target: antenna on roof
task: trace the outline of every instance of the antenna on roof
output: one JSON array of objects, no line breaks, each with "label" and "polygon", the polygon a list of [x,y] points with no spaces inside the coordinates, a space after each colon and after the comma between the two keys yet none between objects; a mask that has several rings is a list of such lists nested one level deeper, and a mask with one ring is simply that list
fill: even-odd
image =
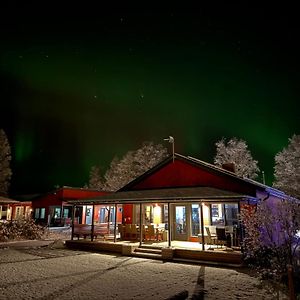
[{"label": "antenna on roof", "polygon": [[175,145],[174,147],[175,141],[175,140],[172,136],[168,136],[170,137],[164,139],[164,141],[167,141],[172,144],[172,153],[173,161],[174,163],[175,153],[175,149],[174,151]]},{"label": "antenna on roof", "polygon": [[262,172],[262,177],[263,183],[265,186],[265,174],[263,170]]}]

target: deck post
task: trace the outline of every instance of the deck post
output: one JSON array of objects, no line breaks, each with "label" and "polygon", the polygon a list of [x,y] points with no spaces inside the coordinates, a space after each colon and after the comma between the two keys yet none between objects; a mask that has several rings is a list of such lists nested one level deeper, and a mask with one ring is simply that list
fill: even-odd
[{"label": "deck post", "polygon": [[72,223],[71,232],[71,240],[75,239],[74,238],[74,227],[75,217],[76,205],[73,205],[72,216],[72,221],[71,225]]},{"label": "deck post", "polygon": [[168,247],[171,247],[171,226],[172,228],[171,223],[171,215],[170,202],[168,202]]},{"label": "deck post", "polygon": [[202,249],[204,252],[205,248],[205,244],[204,233],[204,229],[203,214],[203,205],[201,200],[200,204],[200,208],[201,222],[201,227],[202,243]]},{"label": "deck post", "polygon": [[[244,232],[245,228],[242,223],[243,222],[238,221],[238,225],[236,234],[235,238],[236,238],[235,244],[236,242],[236,246],[240,247],[241,245],[241,241],[245,240],[244,239]],[[241,212],[241,209],[240,200],[238,203],[238,214],[242,213]],[[242,248],[241,249],[242,251]]]},{"label": "deck post", "polygon": [[115,215],[114,230],[114,243],[116,243],[116,235],[117,221],[117,203],[115,203]]},{"label": "deck post", "polygon": [[94,218],[95,206],[93,203],[92,210],[92,218],[91,233],[91,241],[95,240],[94,239]]},{"label": "deck post", "polygon": [[139,237],[139,247],[143,246],[142,245],[142,234],[143,236],[142,227],[142,203],[140,203],[140,208],[139,206],[140,212],[140,218],[139,222],[140,220],[139,225],[140,230],[139,234],[140,232]]}]

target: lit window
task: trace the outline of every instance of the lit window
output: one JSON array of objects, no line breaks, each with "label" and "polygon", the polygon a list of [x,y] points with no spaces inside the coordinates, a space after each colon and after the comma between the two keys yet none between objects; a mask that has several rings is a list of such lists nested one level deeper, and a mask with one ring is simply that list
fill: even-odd
[{"label": "lit window", "polygon": [[43,219],[45,218],[45,208],[41,208],[40,211],[40,218]]},{"label": "lit window", "polygon": [[35,210],[35,219],[39,219],[40,210],[41,209],[37,208]]}]

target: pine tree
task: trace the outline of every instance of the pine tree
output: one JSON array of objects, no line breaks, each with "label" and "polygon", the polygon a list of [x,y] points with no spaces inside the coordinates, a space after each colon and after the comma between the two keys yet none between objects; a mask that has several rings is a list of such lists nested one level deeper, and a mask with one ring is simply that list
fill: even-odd
[{"label": "pine tree", "polygon": [[274,171],[275,180],[273,186],[283,191],[289,195],[300,199],[300,135],[294,135],[289,140],[289,145],[280,152],[276,154],[275,159],[275,164]]},{"label": "pine tree", "polygon": [[0,195],[7,195],[10,183],[11,175],[12,177],[12,172],[10,167],[11,155],[11,151],[9,142],[5,133],[3,129],[0,129]]},{"label": "pine tree", "polygon": [[236,137],[232,138],[226,143],[226,141],[224,138],[217,142],[216,143],[216,155],[214,159],[214,165],[221,167],[225,164],[234,164],[235,172],[238,176],[254,179],[258,176],[259,169],[257,161],[253,159],[251,154],[245,141],[243,140],[238,140]]},{"label": "pine tree", "polygon": [[[115,191],[119,189],[145,172],[157,164],[161,161],[168,156],[167,149],[160,144],[155,144],[152,142],[144,142],[142,147],[134,151],[129,151],[120,159],[116,157],[113,159],[108,170],[106,172],[104,176],[103,190],[111,191]],[[90,176],[90,183],[92,179]]]}]

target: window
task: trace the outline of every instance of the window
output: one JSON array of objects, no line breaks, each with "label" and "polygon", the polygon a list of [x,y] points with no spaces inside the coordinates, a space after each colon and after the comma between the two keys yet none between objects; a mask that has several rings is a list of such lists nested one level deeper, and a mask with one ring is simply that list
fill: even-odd
[{"label": "window", "polygon": [[41,208],[40,211],[40,219],[45,219],[45,208]]},{"label": "window", "polygon": [[100,223],[104,223],[105,222],[106,208],[102,207],[100,210],[100,215],[99,219]]},{"label": "window", "polygon": [[211,217],[212,225],[225,225],[224,210],[224,205],[222,204],[211,204]]},{"label": "window", "polygon": [[115,207],[112,206],[110,210],[110,222],[114,223],[115,221]]},{"label": "window", "polygon": [[186,211],[186,207],[184,206],[176,205],[175,207],[175,211],[176,229],[176,233],[179,234],[186,234],[187,232]]},{"label": "window", "polygon": [[215,204],[211,204],[211,225],[224,226],[224,225],[228,226],[237,225],[238,223],[238,204],[236,203],[228,203],[224,204],[219,203]]},{"label": "window", "polygon": [[16,210],[15,215],[16,218],[20,218],[23,217],[24,213],[24,207],[22,206],[16,206]]},{"label": "window", "polygon": [[164,220],[163,221],[164,223],[168,223],[168,206],[169,205],[165,204],[163,206],[163,216]]},{"label": "window", "polygon": [[239,224],[238,223],[238,204],[234,203],[230,204],[225,204],[225,211],[226,225],[230,225],[230,226]]},{"label": "window", "polygon": [[59,207],[55,207],[54,210],[54,218],[56,219],[61,217],[61,208]]},{"label": "window", "polygon": [[147,205],[144,207],[145,213],[145,224],[149,224],[153,223],[153,215],[152,211],[153,209],[152,205]]},{"label": "window", "polygon": [[35,208],[34,214],[34,218],[37,219],[45,219],[45,208]]},{"label": "window", "polygon": [[63,212],[63,218],[70,218],[71,216],[71,208],[69,207],[64,207]]},{"label": "window", "polygon": [[41,208],[36,208],[35,211],[35,219],[39,219],[40,209]]}]

